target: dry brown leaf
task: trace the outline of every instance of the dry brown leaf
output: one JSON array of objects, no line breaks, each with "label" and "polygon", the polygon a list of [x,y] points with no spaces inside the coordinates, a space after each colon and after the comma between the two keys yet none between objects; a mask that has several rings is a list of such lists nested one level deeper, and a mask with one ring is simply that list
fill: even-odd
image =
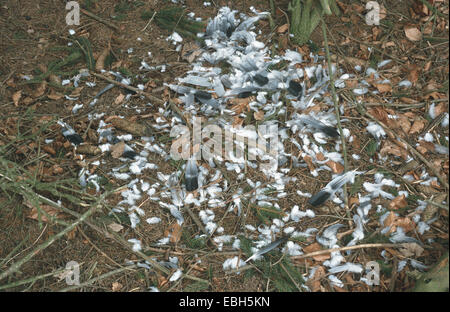
[{"label": "dry brown leaf", "polygon": [[317,292],[321,290],[321,279],[326,276],[326,272],[323,266],[319,266],[314,273],[313,277],[307,281],[307,285],[311,290],[313,292]]},{"label": "dry brown leaf", "polygon": [[101,149],[98,147],[94,145],[86,144],[84,144],[77,147],[77,152],[81,154],[83,154],[95,156],[101,154]]},{"label": "dry brown leaf", "polygon": [[78,87],[74,89],[70,95],[70,97],[74,97],[76,98],[80,96],[82,91],[84,88],[84,86],[80,86],[82,87]]},{"label": "dry brown leaf", "polygon": [[283,35],[280,35],[279,38],[279,45],[282,50],[285,50],[287,47],[289,43],[289,38],[287,33]]},{"label": "dry brown leaf", "polygon": [[436,206],[428,203],[421,215],[422,218],[421,218],[423,222],[426,222],[433,218],[438,213],[439,209],[440,208]]},{"label": "dry brown leaf", "polygon": [[389,41],[387,42],[383,42],[382,47],[384,49],[388,47],[392,47],[396,45],[395,44],[393,41]]},{"label": "dry brown leaf", "polygon": [[420,69],[418,65],[416,64],[411,64],[410,66],[409,64],[407,71],[408,69],[407,79],[413,83],[414,84],[418,81],[419,73],[419,69]]},{"label": "dry brown leaf", "polygon": [[15,88],[17,87],[16,83],[14,82],[14,78],[12,77],[6,81],[6,84],[8,87]]},{"label": "dry brown leaf", "polygon": [[378,106],[368,110],[369,113],[378,120],[386,124],[387,124],[388,118],[389,120],[387,111],[383,108],[379,106]]},{"label": "dry brown leaf", "polygon": [[430,152],[434,153],[435,151],[435,145],[433,143],[422,140],[420,140],[419,143],[420,146],[426,150],[426,152]]},{"label": "dry brown leaf", "polygon": [[389,140],[386,140],[383,144],[382,148],[380,150],[380,154],[383,156],[390,154],[398,157],[401,157],[406,160],[407,158],[408,153],[406,149],[402,148],[398,145],[393,143]]},{"label": "dry brown leaf", "polygon": [[261,110],[262,111],[254,112],[254,116],[255,120],[262,121],[260,120],[264,120],[264,112]]},{"label": "dry brown leaf", "polygon": [[117,105],[123,102],[123,101],[125,97],[125,95],[121,93],[115,98],[114,103],[116,105]]},{"label": "dry brown leaf", "polygon": [[389,208],[394,210],[399,209],[405,208],[407,205],[407,203],[406,198],[404,194],[398,196],[391,201],[389,205]]},{"label": "dry brown leaf", "polygon": [[184,43],[183,48],[181,54],[182,59],[183,59],[191,63],[197,58],[197,56],[201,55],[203,51],[202,50],[198,45],[193,42],[189,42],[185,44]]},{"label": "dry brown leaf", "polygon": [[32,96],[35,98],[37,98],[43,95],[44,94],[47,87],[47,83],[44,79],[44,81],[42,81],[33,93]]},{"label": "dry brown leaf", "polygon": [[312,160],[311,156],[307,155],[306,154],[303,158],[304,160],[307,164],[310,171],[314,171],[315,169],[313,162],[312,164]]},{"label": "dry brown leaf", "polygon": [[120,232],[123,228],[123,226],[119,224],[112,222],[114,223],[109,224],[108,226],[112,231],[116,232]]},{"label": "dry brown leaf", "polygon": [[316,159],[319,161],[324,161],[325,159],[325,158],[322,152],[320,152],[316,154]]},{"label": "dry brown leaf", "polygon": [[50,74],[49,77],[49,82],[53,83],[57,85],[61,85],[61,78],[58,76],[54,74]]},{"label": "dry brown leaf", "polygon": [[380,93],[382,93],[391,92],[392,90],[392,86],[388,84],[375,84],[375,86]]},{"label": "dry brown leaf", "polygon": [[96,61],[95,69],[98,73],[99,72],[104,69],[104,64],[106,59],[110,52],[110,48],[108,47],[106,47],[98,57]]},{"label": "dry brown leaf", "polygon": [[380,9],[379,16],[380,20],[384,19],[385,17],[386,19],[387,13],[386,9],[383,4],[380,4]]},{"label": "dry brown leaf", "polygon": [[113,292],[117,292],[121,290],[123,286],[121,283],[117,282],[113,282],[112,285],[112,290]]},{"label": "dry brown leaf", "polygon": [[46,98],[48,98],[52,100],[58,100],[64,97],[64,95],[53,90],[52,90],[50,94],[46,96],[48,97]]},{"label": "dry brown leaf", "polygon": [[23,100],[23,104],[25,105],[29,105],[34,102],[33,98],[28,96],[29,97],[24,98]]},{"label": "dry brown leaf", "polygon": [[411,124],[407,117],[403,116],[401,116],[397,121],[398,124],[404,132],[405,133],[409,133],[409,132],[411,128]]},{"label": "dry brown leaf", "polygon": [[170,242],[174,244],[178,243],[181,237],[182,231],[182,229],[180,225],[176,222],[175,222],[167,229],[166,229],[164,233],[165,237],[169,236],[170,234]]},{"label": "dry brown leaf", "polygon": [[403,243],[401,248],[399,250],[401,254],[405,257],[409,258],[413,257],[415,258],[420,257],[423,253],[424,250],[419,244],[415,243]]},{"label": "dry brown leaf", "polygon": [[56,156],[56,151],[51,146],[45,145],[42,148],[44,151],[54,156],[55,154]]},{"label": "dry brown leaf", "polygon": [[[41,209],[46,212],[49,216],[54,217],[52,216],[56,217],[60,212],[61,211],[49,205],[41,204],[40,205],[39,204],[40,208]],[[28,215],[28,217],[35,220],[39,220],[39,214],[37,208],[30,203],[30,202],[27,201],[23,203],[30,208],[32,209]],[[45,215],[44,215],[41,211],[40,216],[42,222],[48,222],[47,216]]]},{"label": "dry brown leaf", "polygon": [[402,218],[398,218],[394,223],[395,226],[398,227],[402,227],[405,233],[407,233],[415,229],[416,225],[410,218],[406,217]]},{"label": "dry brown leaf", "polygon": [[354,196],[355,197],[350,197],[349,200],[349,205],[350,207],[354,205],[358,205],[359,203],[359,198]]},{"label": "dry brown leaf", "polygon": [[409,98],[405,97],[401,97],[400,100],[401,101],[407,104],[417,104],[417,101],[414,99]]},{"label": "dry brown leaf", "polygon": [[22,90],[18,90],[20,91],[15,92],[12,97],[12,99],[14,103],[15,106],[18,106],[19,105],[19,101],[22,95]]},{"label": "dry brown leaf", "polygon": [[378,36],[381,32],[380,28],[378,27],[373,27],[372,30],[372,41],[376,41]]},{"label": "dry brown leaf", "polygon": [[287,31],[289,26],[288,26],[287,22],[286,24],[282,25],[277,28],[277,32],[279,33],[283,33]]},{"label": "dry brown leaf", "polygon": [[383,223],[384,228],[385,227],[392,226],[394,223],[397,217],[394,212],[391,211],[387,217],[385,219]]},{"label": "dry brown leaf", "polygon": [[405,34],[407,38],[411,41],[415,42],[416,41],[420,41],[422,38],[422,34],[419,29],[415,26],[406,26],[404,29]]},{"label": "dry brown leaf", "polygon": [[232,126],[233,128],[237,128],[242,127],[244,121],[245,120],[241,118],[238,116],[234,116],[233,119]]},{"label": "dry brown leaf", "polygon": [[237,114],[235,115],[238,115],[245,111],[249,111],[250,110],[249,105],[250,101],[252,101],[252,97],[247,97],[249,98],[235,98],[230,100],[230,103],[234,105],[230,108]]},{"label": "dry brown leaf", "polygon": [[344,166],[341,164],[330,160],[326,162],[326,165],[334,172],[332,173],[338,174],[342,173],[344,170]]},{"label": "dry brown leaf", "polygon": [[420,119],[416,119],[418,120],[415,120],[410,129],[409,134],[413,134],[418,133],[425,127],[425,121]]},{"label": "dry brown leaf", "polygon": [[[321,246],[319,243],[315,242],[303,248],[304,252],[307,254],[317,251],[322,250]],[[330,254],[320,254],[322,255],[317,255],[312,257],[315,261],[322,262],[326,260],[330,259]]]},{"label": "dry brown leaf", "polygon": [[434,110],[434,114],[435,116],[439,116],[441,113],[446,112],[447,112],[448,107],[446,102],[442,102],[436,105],[435,104]]},{"label": "dry brown leaf", "polygon": [[53,165],[51,169],[53,175],[59,175],[63,173],[64,172],[63,168],[58,165]]},{"label": "dry brown leaf", "polygon": [[135,122],[130,122],[130,120],[119,118],[113,118],[112,121],[113,126],[118,129],[124,131],[133,135],[142,136],[147,136],[151,135],[151,129],[148,127],[142,124]]},{"label": "dry brown leaf", "polygon": [[116,159],[121,157],[123,154],[125,146],[125,144],[122,140],[121,142],[117,143],[111,147],[111,156]]}]

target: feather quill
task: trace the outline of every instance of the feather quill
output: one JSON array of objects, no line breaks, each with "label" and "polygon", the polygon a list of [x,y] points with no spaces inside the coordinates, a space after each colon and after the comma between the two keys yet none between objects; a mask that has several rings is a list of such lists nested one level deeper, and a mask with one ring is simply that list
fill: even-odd
[{"label": "feather quill", "polygon": [[281,244],[289,239],[289,236],[285,236],[271,243],[265,247],[259,250],[250,257],[244,262],[248,263],[247,262],[256,258],[274,249]]}]

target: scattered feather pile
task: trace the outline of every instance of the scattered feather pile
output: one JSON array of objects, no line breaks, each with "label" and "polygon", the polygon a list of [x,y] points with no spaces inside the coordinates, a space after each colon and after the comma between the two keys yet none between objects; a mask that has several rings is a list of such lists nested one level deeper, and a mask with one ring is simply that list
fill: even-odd
[{"label": "scattered feather pile", "polygon": [[[330,76],[323,56],[310,54],[306,65],[304,56],[295,51],[288,50],[282,55],[274,55],[259,39],[260,32],[254,25],[268,14],[256,12],[251,17],[223,6],[214,18],[210,20],[202,37],[204,44],[202,52],[192,63],[192,69],[167,86],[178,96],[183,111],[194,117],[203,117],[207,124],[213,124],[233,133],[255,139],[261,135],[256,130],[234,125],[233,120],[246,120],[248,111],[257,116],[262,124],[277,126],[278,139],[267,153],[259,144],[247,150],[259,160],[246,159],[233,154],[219,155],[213,153],[211,159],[196,161],[191,159],[180,166],[179,170],[166,174],[160,172],[158,166],[149,162],[149,154],[167,162],[170,158],[170,144],[158,143],[154,136],[115,136],[113,127],[101,119],[102,115],[89,115],[90,119],[100,119],[98,128],[99,148],[116,156],[123,163],[108,173],[114,178],[127,183],[127,188],[120,193],[121,199],[112,211],[128,213],[132,228],[139,226],[157,226],[162,219],[138,204],[146,199],[165,210],[181,225],[184,221],[184,205],[194,205],[206,231],[221,250],[224,244],[229,244],[235,249],[240,249],[239,235],[245,235],[253,241],[253,254],[244,262],[255,261],[277,247],[289,256],[303,254],[300,246],[292,240],[296,238],[314,239],[325,248],[339,248],[338,232],[344,225],[335,223],[317,235],[318,229],[313,227],[299,230],[303,219],[316,217],[312,209],[301,210],[298,205],[282,210],[277,201],[288,196],[300,203],[307,201],[312,207],[319,207],[329,199],[344,209],[341,190],[345,184],[354,184],[356,176],[363,173],[355,170],[332,175],[329,163],[343,164],[341,134],[351,143],[354,137],[345,126],[347,121],[342,119],[343,133],[337,132],[334,106],[329,94]],[[399,188],[395,182],[377,172],[372,182],[364,182],[363,187],[366,194],[357,193],[359,201],[352,213],[355,226],[349,246],[354,245],[365,237],[364,225],[372,208],[371,199],[381,197],[392,199],[393,195],[387,192],[386,187]],[[234,212],[239,216],[244,213],[244,200],[257,207],[268,207],[280,212],[280,217],[258,226],[247,224],[235,234],[227,234],[219,222],[218,212]],[[300,179],[290,172],[294,167],[309,170],[312,177],[317,177],[321,171],[332,177],[327,185],[313,195],[301,190],[288,195],[287,187]],[[159,109],[160,116],[153,127],[166,134],[185,125],[185,121],[167,104]],[[324,265],[334,274],[345,271],[361,273],[361,264],[346,263],[340,252],[333,252]],[[407,236],[401,226],[386,225],[383,231],[391,233],[390,240],[394,242],[418,242],[414,238]],[[82,138],[66,123],[59,122],[65,137],[76,146],[82,144]],[[251,192],[244,191],[244,187],[239,187],[229,195],[230,186],[224,170],[235,173],[238,182],[250,186]],[[334,67],[336,88],[346,87],[344,81],[355,76]],[[387,135],[377,123],[369,123],[367,130],[378,140]],[[224,261],[223,270],[235,269],[246,264],[237,257]],[[80,184],[97,183],[97,177],[82,169],[80,176]],[[267,177],[262,181],[254,181],[246,176],[247,169],[261,171]],[[369,92],[367,81],[361,80],[353,91],[357,96]],[[389,213],[386,208],[378,206],[376,213],[381,214],[380,223],[384,225]],[[330,283],[342,288],[343,283],[334,275],[329,275]],[[171,234],[157,240],[156,245],[170,244]],[[240,99],[245,99],[248,110],[235,108]],[[134,251],[142,248],[140,241],[130,238]],[[424,184],[435,180],[424,172],[421,178]],[[369,68],[365,73],[379,79],[378,71]],[[183,274],[179,268],[171,277],[174,282]],[[120,75],[115,75],[118,80],[126,84],[131,83]],[[176,140],[185,134],[181,131],[174,131]],[[321,110],[310,110],[320,101]],[[114,86],[108,85],[96,98]],[[377,66],[382,67],[390,62],[384,61]],[[428,225],[423,222],[421,228],[425,231]],[[408,87],[408,82],[402,82],[401,87]],[[145,142],[138,145],[133,138]],[[147,178],[143,171],[148,172],[152,179]],[[143,66],[140,70],[147,70],[148,66]],[[180,182],[184,172],[184,184]],[[181,43],[179,34],[175,37]],[[415,221],[420,222],[419,214]],[[147,221],[141,224],[141,218]]]}]

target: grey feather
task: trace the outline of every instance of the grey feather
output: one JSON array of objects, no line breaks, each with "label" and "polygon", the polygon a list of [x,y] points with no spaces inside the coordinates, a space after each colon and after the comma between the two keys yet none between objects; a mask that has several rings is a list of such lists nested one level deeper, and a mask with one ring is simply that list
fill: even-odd
[{"label": "grey feather", "polygon": [[288,240],[289,238],[289,236],[285,236],[271,243],[263,248],[259,250],[246,260],[245,262],[247,262],[256,258],[274,249],[282,243]]}]

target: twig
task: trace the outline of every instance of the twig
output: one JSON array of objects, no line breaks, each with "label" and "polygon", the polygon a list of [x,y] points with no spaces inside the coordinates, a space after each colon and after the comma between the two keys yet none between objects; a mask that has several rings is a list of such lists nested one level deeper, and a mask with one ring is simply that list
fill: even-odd
[{"label": "twig", "polygon": [[[11,251],[0,263],[0,268],[4,266],[3,265],[7,264],[10,260],[17,256],[13,256],[14,253],[21,248],[22,245],[28,240],[29,236],[29,234],[27,234],[27,236]],[[43,232],[42,230],[42,232],[41,235]]]},{"label": "twig", "polygon": [[192,126],[189,120],[185,117],[183,113],[177,106],[173,101],[169,101],[169,104],[172,109],[173,110],[183,119],[190,130],[192,131]]},{"label": "twig", "polygon": [[249,269],[256,268],[254,265],[247,265],[237,268],[225,271],[225,274],[230,274],[244,271]]},{"label": "twig", "polygon": [[137,265],[132,265],[124,267],[123,267],[109,272],[87,281],[79,284],[80,285],[74,285],[60,290],[60,292],[66,292],[74,290],[91,284],[95,282],[111,276],[126,270],[131,270],[137,267]]},{"label": "twig", "polygon": [[21,285],[29,283],[33,283],[39,280],[49,276],[53,276],[59,273],[65,272],[66,268],[61,268],[52,272],[47,273],[37,276],[33,276],[33,277],[18,281],[8,284],[4,285],[0,285],[0,290],[16,287]]},{"label": "twig", "polygon": [[[94,76],[98,78],[102,79],[108,82],[124,88],[135,92],[140,95],[144,96],[151,101],[152,101],[159,105],[164,105],[165,101],[146,92],[132,86],[130,86],[114,80],[103,75],[91,71],[90,73]],[[169,104],[172,109],[173,110],[184,120],[186,124],[190,129],[192,132],[192,126],[188,119],[185,117],[183,113],[177,106],[174,102],[169,100]]]},{"label": "twig", "polygon": [[146,29],[153,20],[157,12],[155,11],[149,21],[146,25],[142,30],[143,31],[147,30]]},{"label": "twig", "polygon": [[398,273],[398,261],[396,257],[394,257],[393,266],[392,273],[393,271],[390,281],[389,286],[389,290],[390,292],[394,292],[395,287],[395,283]]},{"label": "twig", "polygon": [[[120,244],[128,249],[134,252],[139,256],[148,262],[155,268],[168,275],[170,274],[170,271],[143,253],[139,251],[133,251],[132,249],[132,245],[123,239],[120,235],[101,228],[94,223],[88,220],[84,220],[84,223],[96,231],[100,233],[106,237],[114,240]],[[80,217],[80,214],[62,206],[47,198],[41,195],[37,194],[40,199],[57,208],[58,208],[67,213],[78,218]],[[208,283],[208,281],[192,276],[186,275],[186,274],[182,275],[189,279],[198,281]]]},{"label": "twig", "polygon": [[209,235],[205,228],[200,221],[192,211],[189,206],[190,205],[185,205],[184,208],[185,212],[186,210],[190,216],[196,224],[205,235],[209,236]]},{"label": "twig", "polygon": [[92,13],[86,10],[82,9],[80,9],[81,12],[87,16],[95,20],[108,26],[112,28],[116,31],[120,30],[119,29],[117,26],[106,20],[100,17],[99,17]]},{"label": "twig", "polygon": [[281,262],[280,264],[281,268],[282,268],[291,280],[296,287],[300,292],[302,291],[300,287],[299,287],[297,283],[291,275],[287,270]]},{"label": "twig", "polygon": [[449,208],[447,204],[447,206],[439,203],[434,202],[430,200],[426,200],[424,201],[439,208],[444,209],[448,211],[449,211]]},{"label": "twig", "polygon": [[19,261],[11,265],[7,270],[0,274],[0,280],[1,280],[14,273],[18,271],[23,264],[24,264],[36,255],[49,246],[57,240],[75,228],[79,224],[86,220],[99,206],[98,202],[103,201],[103,195],[97,203],[96,203],[82,215],[78,219],[78,220],[67,227],[64,230],[53,236],[45,242],[36,247],[36,248],[23,258]]},{"label": "twig", "polygon": [[105,253],[96,246],[89,238],[84,232],[81,228],[80,226],[78,229],[82,235],[94,248],[95,249],[104,256],[108,259],[113,263],[119,267],[124,267],[112,259]]},{"label": "twig", "polygon": [[319,255],[326,254],[334,252],[339,252],[343,251],[359,249],[368,248],[384,248],[389,247],[393,248],[402,246],[402,244],[378,243],[374,243],[376,244],[363,244],[359,245],[342,247],[316,251],[314,252],[303,255],[293,256],[290,258],[296,260],[313,257]]},{"label": "twig", "polygon": [[124,88],[135,92],[140,95],[144,96],[148,99],[156,103],[161,105],[164,104],[164,101],[154,96],[135,87],[124,84],[113,79],[107,77],[103,75],[90,71],[90,74],[96,77],[104,80],[108,82]]}]

